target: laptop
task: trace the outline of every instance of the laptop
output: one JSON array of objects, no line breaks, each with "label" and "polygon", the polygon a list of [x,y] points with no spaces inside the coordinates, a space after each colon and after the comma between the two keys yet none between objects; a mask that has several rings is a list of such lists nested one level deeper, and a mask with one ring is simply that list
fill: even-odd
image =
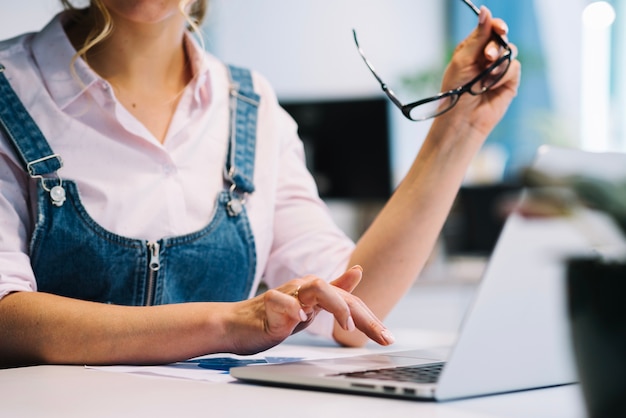
[{"label": "laptop", "polygon": [[[528,219],[512,213],[505,223],[453,347],[371,354],[333,359],[305,360],[289,363],[236,367],[229,370],[232,376],[242,381],[262,384],[421,400],[441,401],[576,383],[577,377],[570,340],[565,287],[563,260],[572,255],[596,254],[612,246],[624,246],[623,240],[610,221],[602,217],[590,217],[595,223],[594,230],[605,230],[603,242],[592,240],[573,223],[562,218],[542,219]],[[613,177],[626,176],[626,154],[590,153],[577,150],[544,146],[540,149],[532,167],[558,175],[578,173]]]}]

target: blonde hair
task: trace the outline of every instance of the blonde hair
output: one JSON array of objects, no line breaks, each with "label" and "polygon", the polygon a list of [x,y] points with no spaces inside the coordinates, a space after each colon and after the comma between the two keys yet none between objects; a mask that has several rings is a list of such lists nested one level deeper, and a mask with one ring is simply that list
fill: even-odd
[{"label": "blonde hair", "polygon": [[[75,61],[80,58],[87,62],[86,56],[89,51],[108,37],[114,29],[113,21],[108,10],[101,0],[90,0],[88,8],[80,9],[73,5],[70,0],[60,0],[65,9],[72,11],[72,19],[78,23],[85,22],[89,22],[93,24],[82,46],[79,47],[71,62],[71,70],[75,75]],[[181,13],[187,21],[188,27],[191,31],[197,35],[203,47],[204,45],[201,34],[200,26],[206,15],[208,7],[208,0],[192,0],[188,13],[186,10],[189,0],[179,0],[179,9]]]}]

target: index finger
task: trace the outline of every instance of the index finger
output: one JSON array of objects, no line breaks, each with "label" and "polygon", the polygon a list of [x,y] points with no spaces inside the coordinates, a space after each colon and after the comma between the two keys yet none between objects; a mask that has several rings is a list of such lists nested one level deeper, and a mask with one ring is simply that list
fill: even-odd
[{"label": "index finger", "polygon": [[[307,305],[316,305],[334,315],[337,321],[345,331],[351,331],[358,329],[371,339],[382,345],[388,345],[394,342],[392,334],[376,316],[366,305],[362,300],[345,290],[332,285],[320,279],[315,279],[304,284],[299,287],[298,297],[301,303]],[[356,270],[351,268],[349,271]]]},{"label": "index finger", "polygon": [[361,299],[354,297],[354,299],[350,305],[351,311],[353,315],[356,327],[357,328],[371,339],[384,346],[392,344],[396,341],[393,335],[386,327],[383,323],[369,308]]},{"label": "index finger", "polygon": [[301,305],[306,309],[311,309],[320,308],[333,314],[339,324],[346,330],[353,330],[354,324],[349,307],[341,293],[343,290],[328,283],[320,278],[314,277],[301,284],[297,290],[297,298]]}]

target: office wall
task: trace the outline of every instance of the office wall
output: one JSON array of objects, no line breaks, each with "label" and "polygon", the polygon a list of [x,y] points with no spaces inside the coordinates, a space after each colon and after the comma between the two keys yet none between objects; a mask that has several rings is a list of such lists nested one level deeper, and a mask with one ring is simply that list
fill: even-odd
[{"label": "office wall", "polygon": [[581,82],[581,30],[582,26],[581,17],[583,9],[590,2],[586,0],[535,0],[534,2],[539,22],[539,26],[546,54],[547,72],[555,116],[559,122],[559,127],[564,130],[563,136],[571,139],[576,144],[579,140],[579,134]]},{"label": "office wall", "polygon": [[26,32],[40,30],[58,10],[62,10],[58,0],[28,0],[24,1],[6,0],[0,0],[0,39],[5,39]]},{"label": "office wall", "polygon": [[378,93],[380,89],[366,69],[357,53],[351,31],[357,29],[362,46],[380,71],[391,81],[405,73],[429,66],[430,62],[441,57],[442,38],[445,32],[442,14],[442,2],[427,0],[265,0],[261,2],[252,0],[211,0],[211,10],[206,26],[208,42],[207,47],[225,60],[257,68],[268,76],[282,97],[342,97]]}]

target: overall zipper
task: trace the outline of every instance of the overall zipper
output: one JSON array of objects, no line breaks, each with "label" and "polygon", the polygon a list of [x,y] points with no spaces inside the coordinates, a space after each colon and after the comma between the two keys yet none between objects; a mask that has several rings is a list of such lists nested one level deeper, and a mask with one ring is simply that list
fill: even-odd
[{"label": "overall zipper", "polygon": [[147,244],[149,255],[149,265],[148,280],[147,284],[145,304],[148,306],[153,304],[155,282],[157,273],[160,268],[160,260],[159,256],[160,246],[158,242],[148,242]]}]

